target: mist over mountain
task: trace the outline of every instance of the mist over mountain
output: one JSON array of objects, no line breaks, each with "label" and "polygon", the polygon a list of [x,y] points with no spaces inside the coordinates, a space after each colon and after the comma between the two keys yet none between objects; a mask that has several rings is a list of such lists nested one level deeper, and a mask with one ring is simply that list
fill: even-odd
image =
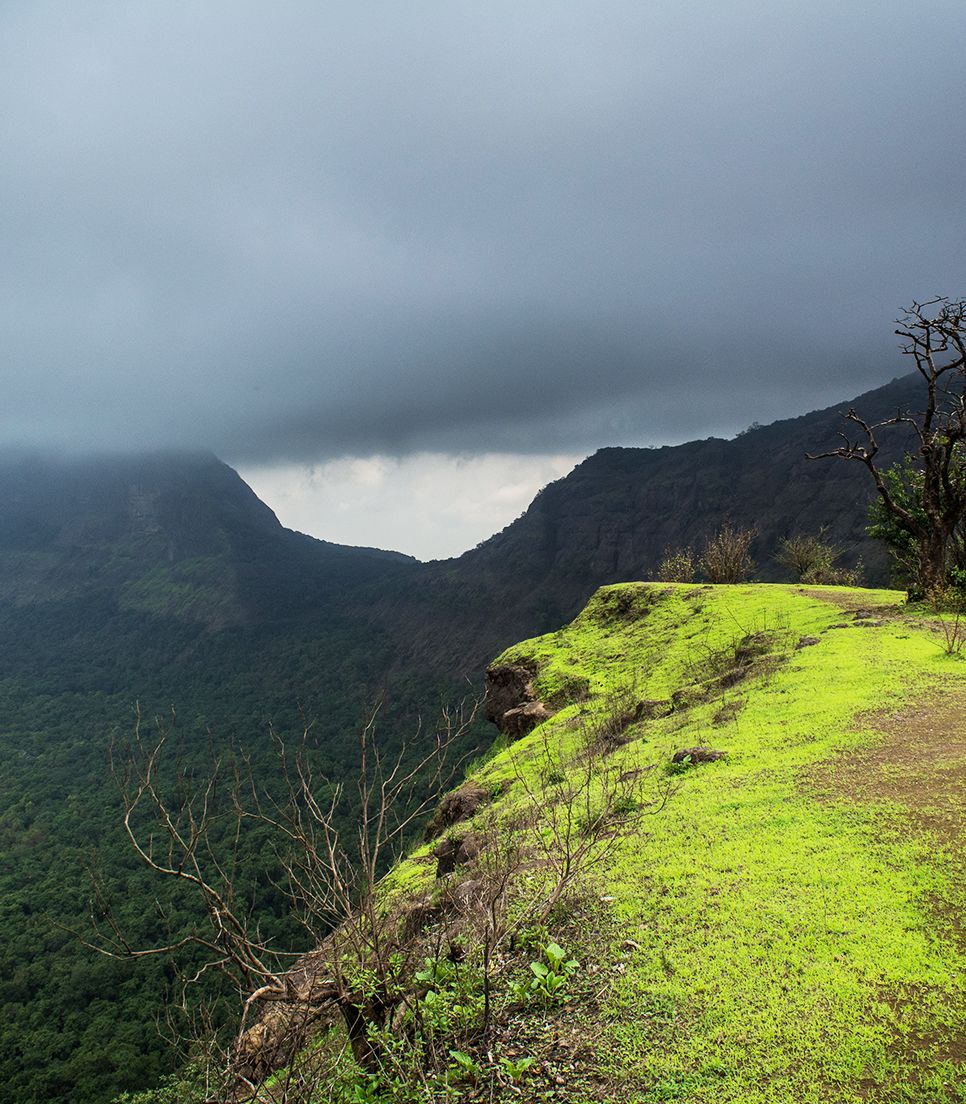
[{"label": "mist over mountain", "polygon": [[0,458],[0,594],[21,602],[100,592],[128,608],[198,620],[210,626],[282,617],[328,601],[347,585],[359,585],[413,559],[397,553],[343,547],[287,530],[232,469],[210,454],[156,453],[144,456],[117,456],[74,459],[13,453]]}]

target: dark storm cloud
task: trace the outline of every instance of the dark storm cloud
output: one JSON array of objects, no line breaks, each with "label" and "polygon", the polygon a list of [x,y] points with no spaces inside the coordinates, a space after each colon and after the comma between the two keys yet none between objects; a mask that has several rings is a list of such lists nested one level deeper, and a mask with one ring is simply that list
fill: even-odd
[{"label": "dark storm cloud", "polygon": [[5,4],[0,15],[0,319],[4,348],[1,436],[10,443],[205,445],[240,463],[430,449],[545,451],[695,435],[846,396],[903,371],[889,325],[900,304],[938,292],[966,294],[962,257],[965,150],[958,114],[966,89],[959,53],[966,17],[961,2],[929,5],[928,53],[913,38],[909,6],[892,3],[585,3],[244,4]]}]

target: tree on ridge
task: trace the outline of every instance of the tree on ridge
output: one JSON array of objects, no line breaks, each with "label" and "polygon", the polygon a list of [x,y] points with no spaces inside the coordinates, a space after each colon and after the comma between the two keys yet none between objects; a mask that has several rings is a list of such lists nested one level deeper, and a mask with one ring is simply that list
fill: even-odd
[{"label": "tree on ridge", "polygon": [[[864,464],[873,479],[879,497],[871,509],[871,533],[887,542],[910,578],[910,595],[920,597],[966,583],[966,353],[966,300],[937,297],[922,303],[915,302],[898,318],[896,333],[902,340],[901,353],[911,357],[926,386],[922,411],[899,410],[893,417],[871,424],[851,408],[844,417],[860,431],[857,440],[842,432],[843,445],[823,453],[808,456],[812,459],[835,457]],[[881,430],[901,426],[910,427],[919,448],[902,463],[884,470],[876,463],[879,447],[877,436]]]}]

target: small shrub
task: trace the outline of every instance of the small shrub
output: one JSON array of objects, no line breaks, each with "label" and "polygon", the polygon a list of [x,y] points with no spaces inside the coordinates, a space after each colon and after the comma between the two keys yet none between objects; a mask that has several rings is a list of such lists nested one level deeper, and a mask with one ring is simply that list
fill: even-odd
[{"label": "small shrub", "polygon": [[728,523],[708,539],[700,560],[700,565],[710,582],[717,584],[733,584],[749,581],[755,566],[749,551],[751,545],[756,536],[755,529],[745,529],[734,526]]},{"label": "small shrub", "polygon": [[836,562],[842,553],[842,549],[828,542],[823,528],[817,535],[800,534],[781,540],[776,560],[794,573],[797,580],[807,585],[831,585],[860,586],[863,572],[861,561],[851,570],[836,566]]},{"label": "small shrub", "polygon": [[942,634],[944,652],[948,655],[961,655],[966,642],[966,599],[960,589],[952,587],[940,587],[936,586],[927,594],[927,601],[930,606],[939,616],[939,627]]},{"label": "small shrub", "polygon": [[657,580],[662,582],[683,583],[691,583],[695,580],[696,570],[695,558],[692,549],[687,547],[667,551],[658,568],[657,575]]}]

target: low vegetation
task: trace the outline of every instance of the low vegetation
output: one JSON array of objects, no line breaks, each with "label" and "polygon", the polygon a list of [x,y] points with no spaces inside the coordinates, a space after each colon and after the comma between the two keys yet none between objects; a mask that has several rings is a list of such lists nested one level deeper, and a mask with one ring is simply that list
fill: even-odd
[{"label": "low vegetation", "polygon": [[856,568],[848,569],[837,566],[843,550],[828,541],[824,530],[817,534],[796,534],[781,541],[777,558],[778,562],[792,572],[797,580],[810,585],[833,585],[856,586],[862,583],[862,571],[861,562]]},{"label": "low vegetation", "polygon": [[[238,1097],[265,1102],[542,1100],[777,1104],[781,1102],[952,1102],[966,1091],[957,1061],[966,1021],[966,962],[956,920],[966,902],[958,859],[962,790],[947,782],[963,772],[961,734],[937,762],[877,760],[884,725],[901,734],[909,706],[926,709],[932,693],[966,701],[966,668],[930,613],[907,609],[897,593],[838,587],[627,584],[603,588],[570,627],[512,648],[498,662],[534,670],[533,691],[557,712],[472,771],[474,802],[455,803],[466,815],[412,852],[380,885],[383,918],[407,964],[393,980],[401,996],[384,1024],[369,1028],[375,1060],[360,1061],[340,1020],[314,1024],[298,1037],[298,1052]],[[440,875],[441,843],[465,842],[462,860]],[[891,785],[899,769],[919,772],[920,788]],[[332,976],[324,946],[314,964],[320,978]],[[387,979],[376,974],[357,981],[379,992]]]}]

